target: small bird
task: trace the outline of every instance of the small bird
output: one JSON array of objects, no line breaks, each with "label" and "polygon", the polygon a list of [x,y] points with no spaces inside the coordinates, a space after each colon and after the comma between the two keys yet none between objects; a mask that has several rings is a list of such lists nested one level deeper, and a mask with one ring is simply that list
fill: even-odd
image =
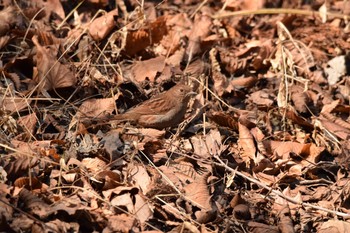
[{"label": "small bird", "polygon": [[167,91],[160,94],[146,101],[122,114],[117,115],[112,117],[111,120],[122,121],[127,121],[133,124],[139,125],[144,127],[148,127],[152,128],[161,129],[178,125],[183,119],[187,109],[187,106],[191,97],[192,96],[198,93],[193,92],[190,86],[181,83],[176,85]]}]

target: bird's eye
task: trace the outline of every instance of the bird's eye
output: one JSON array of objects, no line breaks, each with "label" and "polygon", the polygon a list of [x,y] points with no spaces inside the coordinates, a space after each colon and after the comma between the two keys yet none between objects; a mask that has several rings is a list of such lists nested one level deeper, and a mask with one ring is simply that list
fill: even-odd
[{"label": "bird's eye", "polygon": [[181,88],[180,91],[181,92],[183,93],[184,91],[185,90]]}]

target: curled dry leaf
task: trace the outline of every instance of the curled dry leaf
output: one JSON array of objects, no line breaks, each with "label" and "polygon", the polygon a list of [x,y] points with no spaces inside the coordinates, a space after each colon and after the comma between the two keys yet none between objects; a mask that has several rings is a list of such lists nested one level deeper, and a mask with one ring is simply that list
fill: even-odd
[{"label": "curled dry leaf", "polygon": [[248,221],[247,228],[251,233],[280,233],[280,232],[277,226],[273,226],[265,224],[258,222],[252,221]]},{"label": "curled dry leaf", "polygon": [[0,38],[0,49],[1,49],[6,46],[10,39],[10,36],[3,36],[1,37]]},{"label": "curled dry leaf", "polygon": [[46,16],[48,18],[57,15],[62,21],[65,17],[65,13],[62,4],[60,0],[51,0],[49,1],[44,1],[45,6]]},{"label": "curled dry leaf", "polygon": [[97,18],[90,24],[89,29],[89,33],[94,40],[96,41],[100,41],[104,39],[114,28],[116,25],[116,18],[118,15],[118,9],[115,9],[102,16]]},{"label": "curled dry leaf", "polygon": [[290,106],[289,106],[286,111],[286,117],[291,120],[292,120],[293,123],[297,124],[306,128],[309,129],[313,130],[314,126],[304,118],[300,116],[299,115],[295,110],[295,109]]},{"label": "curled dry leaf", "polygon": [[186,200],[190,201],[190,203],[198,208],[202,209],[201,210],[194,213],[197,219],[195,220],[201,223],[206,223],[215,218],[215,216],[216,208],[214,208],[209,191],[207,183],[207,180],[210,175],[210,172],[206,173],[201,176],[194,182],[190,184],[185,186],[184,188]]},{"label": "curled dry leaf", "polygon": [[38,74],[33,79],[38,83],[39,87],[39,91],[45,93],[46,91],[53,90],[58,88],[71,87],[75,85],[77,80],[74,74],[68,67],[68,66],[61,63],[57,60],[55,56],[49,48],[46,48],[40,45],[37,36],[33,36],[32,40],[36,47],[37,51],[36,56],[37,62],[37,66]]},{"label": "curled dry leaf", "polygon": [[135,31],[129,31],[127,35],[126,43],[125,48],[126,53],[131,56],[143,50],[149,46],[159,42],[168,31],[166,24],[167,17],[163,16],[158,18],[157,19],[157,20],[149,24],[144,28],[139,29],[141,30]]},{"label": "curled dry leaf", "polygon": [[98,158],[84,158],[82,161],[82,165],[84,165],[87,170],[92,173],[96,173],[100,171],[105,169],[106,167],[106,162]]},{"label": "curled dry leaf", "polygon": [[219,63],[216,57],[218,52],[217,49],[213,48],[214,49],[211,49],[209,53],[211,62],[212,72],[212,78],[214,82],[214,89],[219,96],[222,96],[225,92],[230,93],[233,89],[233,88],[228,81],[225,75],[221,72],[221,68]]},{"label": "curled dry leaf", "polygon": [[125,188],[117,187],[117,188],[113,190],[114,195],[111,199],[110,203],[114,206],[118,206],[122,208],[126,208],[129,213],[134,214],[136,218],[140,221],[141,224],[144,224],[146,220],[148,220],[153,214],[149,206],[146,202],[146,199],[142,196],[135,192],[137,190],[138,192],[138,189],[126,187]]},{"label": "curled dry leaf", "polygon": [[245,77],[235,78],[230,81],[230,85],[233,87],[238,88],[248,88],[253,87],[258,80],[259,79],[253,76],[249,76],[251,77]]},{"label": "curled dry leaf", "polygon": [[254,138],[247,127],[240,123],[238,123],[239,133],[239,138],[238,143],[242,150],[241,157],[248,167],[252,161],[256,162],[255,161],[256,152],[257,150],[254,142]]},{"label": "curled dry leaf", "polygon": [[240,204],[236,205],[233,209],[233,211],[235,218],[236,218],[240,220],[247,220],[251,219],[251,215],[249,210],[249,206],[246,204]]}]

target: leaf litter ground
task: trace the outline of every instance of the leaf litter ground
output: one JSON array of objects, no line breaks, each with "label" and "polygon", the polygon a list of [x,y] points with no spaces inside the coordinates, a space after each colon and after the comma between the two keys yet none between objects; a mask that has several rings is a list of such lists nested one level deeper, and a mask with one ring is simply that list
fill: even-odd
[{"label": "leaf litter ground", "polygon": [[[350,226],[349,141],[350,126],[349,23],[346,16],[350,11],[349,1],[315,1],[309,4],[299,1],[204,1],[194,0],[180,1],[82,1],[6,1],[0,3],[1,94],[0,227],[1,232],[280,232],[346,232]],[[161,92],[169,89],[179,82],[186,82],[197,94],[191,101],[184,121],[176,127],[160,130],[135,126],[127,123],[111,123],[101,120],[125,111]]]}]

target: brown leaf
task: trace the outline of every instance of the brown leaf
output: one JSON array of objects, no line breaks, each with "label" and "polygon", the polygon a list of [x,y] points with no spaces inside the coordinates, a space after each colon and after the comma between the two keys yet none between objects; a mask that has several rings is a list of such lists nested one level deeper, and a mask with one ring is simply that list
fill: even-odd
[{"label": "brown leaf", "polygon": [[275,96],[268,92],[268,90],[260,90],[253,93],[249,96],[249,100],[253,103],[259,105],[257,106],[261,106],[265,107],[270,108],[274,102],[274,100]]},{"label": "brown leaf", "polygon": [[29,136],[35,133],[34,132],[36,125],[38,121],[37,117],[35,113],[31,113],[31,114],[24,116],[20,117],[17,122],[18,122],[18,125],[22,127],[28,136]]},{"label": "brown leaf", "polygon": [[189,42],[188,46],[186,50],[186,54],[189,61],[191,61],[193,57],[201,51],[200,42],[209,35],[212,22],[211,18],[207,15],[203,14],[204,15],[197,14],[194,20],[193,27],[189,36]]},{"label": "brown leaf", "polygon": [[0,12],[0,37],[4,36],[9,30],[16,22],[18,20],[16,16],[16,10],[14,7],[10,6],[11,7],[6,7],[1,11]]},{"label": "brown leaf", "polygon": [[215,211],[212,206],[211,201],[211,199],[207,184],[207,180],[210,175],[210,173],[208,173],[203,175],[194,182],[190,184],[185,186],[184,188],[186,200],[189,200],[192,204],[201,209],[201,211],[197,211],[195,214],[197,218],[196,220],[201,223],[207,223],[213,216]]},{"label": "brown leaf", "polygon": [[313,124],[309,123],[307,120],[300,116],[299,115],[293,108],[289,106],[287,111],[286,112],[286,117],[291,120],[296,124],[303,126],[308,129],[312,129],[314,128]]},{"label": "brown leaf", "polygon": [[32,214],[34,214],[40,217],[41,218],[46,218],[49,213],[49,205],[47,204],[42,200],[31,192],[24,188],[20,191],[19,196],[19,198],[21,202],[28,211]]},{"label": "brown leaf", "polygon": [[166,16],[161,16],[163,17],[160,17],[155,21],[146,26],[146,27],[134,32],[135,31],[132,31],[128,32],[126,42],[125,50],[127,54],[131,56],[143,50],[149,46],[159,42],[163,37],[163,36],[167,34],[166,20]]},{"label": "brown leaf", "polygon": [[208,113],[209,120],[210,119],[214,121],[214,122],[220,126],[227,127],[237,131],[238,129],[238,119],[231,116],[230,115],[220,111],[212,111]]},{"label": "brown leaf", "polygon": [[235,78],[230,81],[230,85],[233,87],[238,88],[249,88],[255,85],[255,83],[259,80],[255,77],[252,76],[248,77]]},{"label": "brown leaf", "polygon": [[33,78],[39,85],[39,91],[44,92],[55,89],[60,88],[66,87],[70,87],[75,85],[77,80],[74,74],[68,67],[68,65],[64,65],[60,63],[52,53],[53,51],[40,45],[38,40],[35,35],[32,40],[36,47],[37,51],[36,55],[37,63],[38,74]]},{"label": "brown leaf", "polygon": [[298,85],[294,85],[290,87],[291,96],[291,100],[293,101],[295,109],[299,112],[301,113],[305,113],[308,112],[308,108],[307,107],[309,104],[310,100],[305,92],[304,93],[303,87],[302,87]]},{"label": "brown leaf", "polygon": [[165,61],[165,57],[159,56],[158,57],[149,59],[144,61],[136,61],[132,66],[131,71],[133,75],[133,79],[135,79],[135,81],[140,83],[146,80],[147,79],[153,83],[155,80],[157,74],[162,72],[166,66]]},{"label": "brown leaf", "polygon": [[14,181],[14,185],[21,188],[24,187],[27,189],[33,190],[34,189],[40,189],[42,185],[42,184],[38,179],[37,177],[21,177],[19,178],[18,178]]},{"label": "brown leaf", "polygon": [[104,99],[90,99],[83,102],[78,111],[76,115],[77,119],[96,118],[102,118],[108,116],[114,111],[115,107],[114,98],[108,98]]},{"label": "brown leaf", "polygon": [[131,231],[134,225],[136,224],[137,220],[134,216],[127,214],[119,214],[117,215],[113,215],[108,218],[108,223],[106,227],[105,227],[103,231],[106,232],[127,232]]},{"label": "brown leaf", "polygon": [[28,100],[22,97],[16,96],[12,97],[2,97],[0,101],[0,103],[3,107],[6,110],[10,112],[15,112],[20,111],[26,108],[29,108],[29,106],[31,102],[31,100]]},{"label": "brown leaf", "polygon": [[247,127],[240,123],[238,123],[239,133],[239,138],[238,143],[242,150],[242,154],[240,156],[249,168],[249,164],[250,166],[251,161],[255,161],[256,149],[256,147],[254,141],[253,135],[252,135]]},{"label": "brown leaf", "polygon": [[90,24],[89,28],[89,32],[92,38],[96,41],[100,41],[104,39],[114,28],[116,25],[116,18],[118,15],[118,9],[115,9],[102,16],[97,18]]},{"label": "brown leaf", "polygon": [[319,233],[348,233],[348,231],[350,227],[350,223],[345,221],[337,220],[331,220],[333,219],[323,222],[318,232]]}]

